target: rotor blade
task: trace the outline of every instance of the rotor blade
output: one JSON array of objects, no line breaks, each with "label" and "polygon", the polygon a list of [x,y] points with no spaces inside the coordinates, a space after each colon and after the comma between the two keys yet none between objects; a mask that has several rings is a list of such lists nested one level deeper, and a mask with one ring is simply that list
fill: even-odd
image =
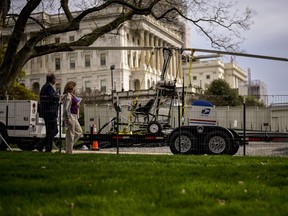
[{"label": "rotor blade", "polygon": [[190,51],[192,50],[198,52],[212,53],[228,55],[238,56],[247,57],[256,58],[265,59],[281,61],[288,61],[288,58],[279,57],[269,56],[260,55],[252,54],[243,53],[233,52],[224,51],[216,50],[202,49],[198,49],[190,48],[192,49],[184,48],[183,49],[183,50]]},{"label": "rotor blade", "polygon": [[192,48],[187,48],[167,47],[143,47],[135,46],[111,47],[95,47],[77,46],[72,46],[70,47],[74,50],[145,50],[162,49],[167,48],[165,49],[170,49],[190,51],[192,50],[196,52],[212,53],[219,54],[237,56],[248,57],[253,58],[266,59],[280,61],[288,61],[288,58],[278,57],[261,55],[244,53],[237,52],[233,52],[217,50],[204,49]]},{"label": "rotor blade", "polygon": [[201,55],[193,57],[193,60],[204,59],[211,58],[215,58],[222,57],[222,55],[218,54],[213,54],[209,55]]}]

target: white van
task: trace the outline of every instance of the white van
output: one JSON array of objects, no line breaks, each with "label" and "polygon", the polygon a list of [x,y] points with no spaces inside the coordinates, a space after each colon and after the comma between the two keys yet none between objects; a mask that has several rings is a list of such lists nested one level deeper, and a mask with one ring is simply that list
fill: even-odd
[{"label": "white van", "polygon": [[[0,100],[0,150],[6,149],[7,147],[4,140],[9,144],[17,144],[20,149],[29,151],[34,150],[37,143],[45,138],[45,124],[43,118],[40,118],[37,110],[38,106],[38,102],[34,100]],[[55,138],[61,138],[65,137],[65,135],[58,133]],[[61,125],[59,120],[58,126],[62,126]],[[58,131],[63,131],[58,128]]]}]

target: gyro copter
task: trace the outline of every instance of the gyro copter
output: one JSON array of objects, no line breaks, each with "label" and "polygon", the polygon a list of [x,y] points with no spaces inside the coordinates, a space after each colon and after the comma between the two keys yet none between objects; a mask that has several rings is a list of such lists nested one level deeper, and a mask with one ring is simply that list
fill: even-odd
[{"label": "gyro copter", "polygon": [[[170,121],[171,116],[170,112],[173,102],[173,100],[179,96],[178,92],[176,90],[176,80],[167,80],[166,76],[172,55],[177,55],[180,59],[184,51],[192,53],[188,57],[192,61],[203,59],[219,57],[223,55],[228,55],[266,59],[282,61],[288,61],[287,58],[276,57],[242,53],[214,50],[191,48],[160,47],[137,47],[131,46],[129,47],[72,47],[73,50],[143,50],[155,52],[162,51],[163,53],[163,64],[160,79],[156,84],[156,92],[155,97],[151,98],[144,106],[139,107],[138,96],[136,95],[135,99],[131,105],[127,122],[118,122],[122,125],[127,124],[123,129],[123,133],[128,132],[144,134],[160,134],[163,128],[171,128]],[[209,55],[204,55],[194,56],[195,52],[204,53],[212,53]],[[182,100],[182,104],[184,107],[185,96],[183,91],[181,96]],[[115,104],[116,111],[120,111],[119,104]],[[168,104],[169,109],[165,111],[165,115],[160,111],[167,108]],[[191,69],[189,69],[189,74],[191,73]],[[154,56],[151,54],[150,59]],[[182,115],[184,115],[184,111],[182,111]],[[115,122],[115,119],[111,120]],[[184,80],[183,85],[184,87]]]},{"label": "gyro copter", "polygon": [[[170,149],[173,154],[227,154],[234,155],[238,150],[240,145],[245,145],[246,141],[246,136],[242,137],[234,130],[217,126],[205,126],[200,125],[186,126],[181,126],[179,117],[179,126],[172,129],[170,121],[171,115],[170,113],[173,102],[176,98],[182,97],[182,106],[184,106],[184,100],[185,94],[183,89],[181,96],[176,90],[176,80],[167,80],[166,76],[171,56],[176,52],[180,57],[183,51],[191,51],[191,61],[198,59],[220,57],[218,56],[226,55],[282,61],[288,62],[288,58],[243,53],[204,49],[190,48],[162,47],[72,47],[73,50],[161,50],[163,53],[163,64],[160,79],[156,84],[156,95],[148,101],[144,106],[137,106],[137,97],[130,109],[130,115],[127,122],[119,122],[119,113],[122,109],[116,101],[114,105],[117,116],[102,126],[97,134],[88,133],[84,137],[90,142],[94,140],[101,141],[106,141],[119,144],[119,142],[123,143],[160,142],[164,142],[171,147]],[[109,133],[101,134],[103,128],[109,125],[112,121],[113,125]],[[198,56],[194,56],[195,53],[210,53],[210,55]],[[162,108],[167,108],[167,104],[169,106],[168,111],[163,116]],[[287,140],[288,135],[284,134],[282,137]],[[124,125],[124,129],[120,130],[119,125]],[[182,112],[182,116],[185,114]]]}]

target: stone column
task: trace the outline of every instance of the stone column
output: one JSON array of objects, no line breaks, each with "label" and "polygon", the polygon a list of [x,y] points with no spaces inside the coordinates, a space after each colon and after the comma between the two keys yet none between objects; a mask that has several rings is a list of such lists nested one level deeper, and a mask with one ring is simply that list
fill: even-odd
[{"label": "stone column", "polygon": [[[160,65],[160,57],[159,53],[160,55],[160,51],[161,50],[157,49],[155,51],[155,59],[156,63],[155,63],[156,65],[155,66],[157,75],[159,73]],[[160,39],[157,37],[155,37],[155,46],[157,47],[161,46],[159,45],[160,43]]]},{"label": "stone column", "polygon": [[[159,52],[159,63],[158,63],[160,67],[159,66],[160,70],[160,75],[163,69],[163,49],[161,49],[157,52]],[[164,47],[164,43],[162,39],[159,39],[159,45],[160,47]]]},{"label": "stone column", "polygon": [[[145,37],[145,45],[146,47],[150,46],[150,42],[149,44],[150,40],[149,39],[150,35],[149,37],[149,32],[146,31],[145,34],[146,32]],[[145,63],[147,67],[148,66],[150,57],[150,51],[146,51]]]},{"label": "stone column", "polygon": [[[142,30],[140,32],[140,47],[144,47],[145,45],[145,32],[146,31]],[[141,65],[144,65],[145,63],[145,54],[144,56],[145,51],[143,50],[139,51],[141,52],[140,57],[140,61]]]},{"label": "stone column", "polygon": [[[171,67],[173,59],[171,56],[170,61],[167,66],[167,79],[169,76],[169,79],[171,79],[172,73]],[[168,44],[165,45],[168,47],[170,47],[170,45]],[[173,51],[172,54],[173,56]]]},{"label": "stone column", "polygon": [[[155,51],[154,54],[152,57],[151,62],[151,67],[153,71],[155,68]],[[154,47],[154,37],[155,37],[152,33],[151,35],[150,46],[153,47]],[[153,49],[152,52],[154,51]],[[152,56],[152,53],[151,54]]]}]

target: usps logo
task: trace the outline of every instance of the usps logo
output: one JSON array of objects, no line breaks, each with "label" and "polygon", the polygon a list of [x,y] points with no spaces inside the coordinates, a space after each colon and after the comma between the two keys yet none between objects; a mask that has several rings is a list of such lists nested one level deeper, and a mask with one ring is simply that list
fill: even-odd
[{"label": "usps logo", "polygon": [[204,108],[203,110],[202,108],[201,115],[204,116],[208,116],[210,113],[211,109],[209,108]]}]

